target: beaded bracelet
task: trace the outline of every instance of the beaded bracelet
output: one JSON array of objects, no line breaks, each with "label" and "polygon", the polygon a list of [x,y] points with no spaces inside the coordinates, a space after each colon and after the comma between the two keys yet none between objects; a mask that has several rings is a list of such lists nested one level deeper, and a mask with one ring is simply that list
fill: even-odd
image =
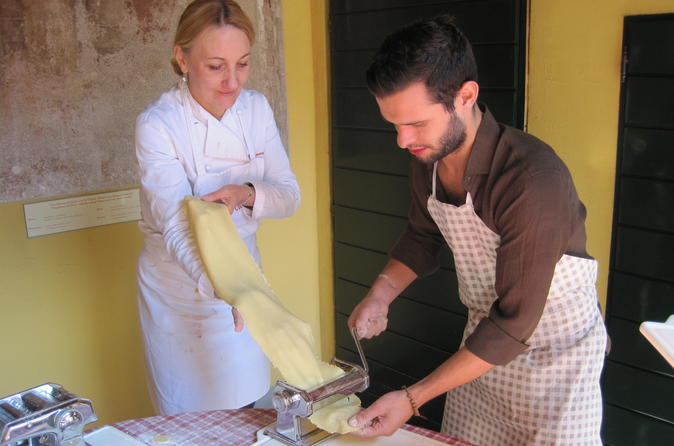
[{"label": "beaded bracelet", "polygon": [[403,385],[401,389],[405,391],[407,397],[413,410],[413,414],[418,417],[422,417],[418,409],[418,407],[407,387]]}]

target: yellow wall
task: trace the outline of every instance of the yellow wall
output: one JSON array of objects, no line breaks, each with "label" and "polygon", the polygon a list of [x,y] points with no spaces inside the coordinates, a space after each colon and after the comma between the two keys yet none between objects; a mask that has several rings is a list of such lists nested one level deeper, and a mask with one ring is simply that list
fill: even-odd
[{"label": "yellow wall", "polygon": [[312,325],[317,344],[321,348],[323,357],[329,359],[333,353],[334,337],[332,299],[332,271],[330,204],[327,88],[327,55],[325,31],[325,2],[313,0],[284,0],[282,4],[284,31],[286,79],[288,101],[289,151],[292,166],[301,188],[302,203],[295,217],[278,221],[264,221],[259,232],[259,240],[264,270],[272,286],[291,311]]},{"label": "yellow wall", "polygon": [[0,282],[2,286],[0,299],[0,396],[5,396],[47,382],[59,383],[76,394],[92,399],[99,418],[105,422],[152,414],[145,387],[141,342],[136,313],[135,259],[143,244],[136,223],[125,223],[28,239],[25,230],[22,203],[0,204]]},{"label": "yellow wall", "polygon": [[624,15],[663,13],[674,11],[672,0],[597,0],[590,2],[579,0],[530,0],[527,112],[528,130],[551,145],[569,166],[580,196],[588,210],[588,250],[600,263],[598,290],[601,302],[605,305],[610,250],[619,107],[621,50]]}]

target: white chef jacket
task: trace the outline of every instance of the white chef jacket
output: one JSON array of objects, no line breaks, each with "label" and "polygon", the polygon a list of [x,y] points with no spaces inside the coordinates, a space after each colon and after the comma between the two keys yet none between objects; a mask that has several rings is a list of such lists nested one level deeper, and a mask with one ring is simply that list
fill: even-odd
[{"label": "white chef jacket", "polygon": [[215,296],[196,249],[183,206],[185,195],[202,196],[228,184],[250,183],[255,187],[256,197],[253,209],[242,208],[234,212],[232,218],[243,240],[258,264],[260,260],[255,235],[261,218],[279,218],[293,215],[300,202],[299,189],[278,133],[271,108],[263,94],[243,89],[234,104],[219,121],[192,99],[185,82],[181,81],[138,116],[136,124],[136,151],[141,177],[141,229],[144,234],[145,245],[138,262],[139,309],[151,394],[158,413],[167,414],[189,411],[237,408],[257,400],[268,391],[270,380],[269,362],[246,328],[242,333],[234,333],[230,306]]}]

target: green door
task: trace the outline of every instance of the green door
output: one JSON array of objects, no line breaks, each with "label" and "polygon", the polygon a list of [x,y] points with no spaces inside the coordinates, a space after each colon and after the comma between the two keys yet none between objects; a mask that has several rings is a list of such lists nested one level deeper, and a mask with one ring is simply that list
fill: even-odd
[{"label": "green door", "polygon": [[623,70],[621,96],[620,128],[617,165],[613,233],[606,318],[612,349],[605,366],[603,381],[604,409],[603,439],[606,445],[645,446],[674,444],[674,370],[639,333],[639,324],[646,320],[663,321],[674,312],[674,14],[625,17],[624,25]]}]

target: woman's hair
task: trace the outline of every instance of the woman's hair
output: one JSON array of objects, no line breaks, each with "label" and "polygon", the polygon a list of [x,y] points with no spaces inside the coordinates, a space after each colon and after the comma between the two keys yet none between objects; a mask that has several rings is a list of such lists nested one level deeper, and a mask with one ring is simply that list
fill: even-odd
[{"label": "woman's hair", "polygon": [[466,81],[477,81],[477,67],[470,43],[454,23],[451,16],[441,15],[429,20],[418,21],[399,30],[387,37],[375,55],[366,75],[369,90],[376,97],[384,97],[402,90],[414,82],[423,82],[435,102],[444,104],[448,111],[453,111],[453,103],[456,93]]},{"label": "woman's hair", "polygon": [[[174,40],[174,45],[180,46],[184,52],[189,52],[191,46],[199,34],[207,28],[214,25],[218,26],[231,25],[243,31],[249,39],[251,46],[254,42],[255,38],[255,32],[251,21],[238,4],[233,0],[195,0],[186,7],[179,20]],[[175,58],[171,58],[171,63],[175,72],[179,75],[183,74]]]}]

